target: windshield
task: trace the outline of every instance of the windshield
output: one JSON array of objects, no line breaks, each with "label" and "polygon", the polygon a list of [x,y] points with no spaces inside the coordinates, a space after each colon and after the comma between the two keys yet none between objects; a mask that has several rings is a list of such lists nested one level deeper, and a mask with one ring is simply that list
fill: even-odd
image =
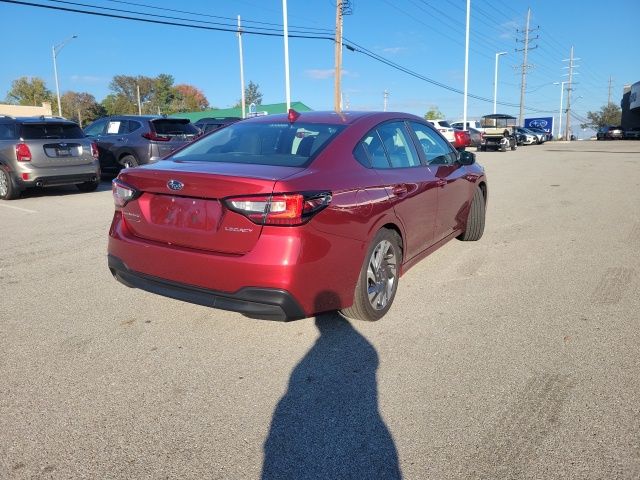
[{"label": "windshield", "polygon": [[84,138],[85,136],[83,132],[78,125],[72,124],[67,124],[45,123],[40,124],[32,123],[26,123],[22,125],[21,136],[24,140],[43,139],[73,139]]},{"label": "windshield", "polygon": [[287,122],[277,123],[247,123],[241,122],[212,133],[175,154],[172,159],[183,161],[195,161],[241,163],[298,167],[306,165],[310,158],[317,154],[344,127],[337,125],[313,124],[299,123],[291,124]]}]

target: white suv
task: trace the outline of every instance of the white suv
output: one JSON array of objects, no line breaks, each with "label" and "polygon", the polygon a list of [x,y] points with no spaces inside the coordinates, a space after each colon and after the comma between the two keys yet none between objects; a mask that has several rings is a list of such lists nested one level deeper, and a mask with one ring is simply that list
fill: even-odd
[{"label": "white suv", "polygon": [[426,120],[430,123],[451,143],[455,143],[455,139],[454,130],[450,124],[446,120],[436,119],[434,120]]}]

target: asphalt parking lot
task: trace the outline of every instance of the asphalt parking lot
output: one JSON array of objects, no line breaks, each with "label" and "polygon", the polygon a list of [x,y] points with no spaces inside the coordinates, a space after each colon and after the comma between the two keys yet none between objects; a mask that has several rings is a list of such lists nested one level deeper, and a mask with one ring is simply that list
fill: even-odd
[{"label": "asphalt parking lot", "polygon": [[636,479],[640,477],[640,275],[640,141],[581,141],[520,148],[514,152],[482,152],[477,155],[489,175],[489,203],[485,236],[478,243],[451,242],[404,275],[393,309],[379,323],[350,322],[334,314],[288,323],[251,320],[238,314],[204,308],[129,289],[112,279],[106,265],[106,242],[113,206],[108,182],[95,193],[77,193],[72,187],[31,193],[18,201],[0,202],[0,478],[16,478],[419,479]]}]

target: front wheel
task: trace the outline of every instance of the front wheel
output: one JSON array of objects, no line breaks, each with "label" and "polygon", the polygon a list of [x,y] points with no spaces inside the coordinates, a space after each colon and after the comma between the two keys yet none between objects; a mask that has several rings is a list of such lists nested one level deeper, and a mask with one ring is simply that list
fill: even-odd
[{"label": "front wheel", "polygon": [[480,187],[476,187],[474,193],[468,216],[465,232],[456,238],[460,240],[465,241],[474,241],[479,240],[482,236],[484,231],[486,212],[486,205],[483,193]]},{"label": "front wheel", "polygon": [[387,313],[391,306],[398,288],[399,270],[402,259],[402,252],[400,246],[401,241],[397,233],[388,229],[381,229],[376,235],[368,251],[355,288],[353,305],[342,310],[343,315],[350,318],[367,321],[377,321]]}]

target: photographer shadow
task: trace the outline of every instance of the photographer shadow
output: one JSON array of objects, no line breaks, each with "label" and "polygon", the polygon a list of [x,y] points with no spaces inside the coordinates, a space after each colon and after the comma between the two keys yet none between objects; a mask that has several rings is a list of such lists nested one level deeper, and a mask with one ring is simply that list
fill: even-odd
[{"label": "photographer shadow", "polygon": [[378,356],[373,346],[336,312],[317,316],[314,323],[321,334],[314,345],[294,369],[291,375],[287,391],[280,401],[274,413],[268,437],[264,445],[263,480],[287,479],[401,479],[397,452],[393,439],[379,412],[376,372],[379,363]]}]

